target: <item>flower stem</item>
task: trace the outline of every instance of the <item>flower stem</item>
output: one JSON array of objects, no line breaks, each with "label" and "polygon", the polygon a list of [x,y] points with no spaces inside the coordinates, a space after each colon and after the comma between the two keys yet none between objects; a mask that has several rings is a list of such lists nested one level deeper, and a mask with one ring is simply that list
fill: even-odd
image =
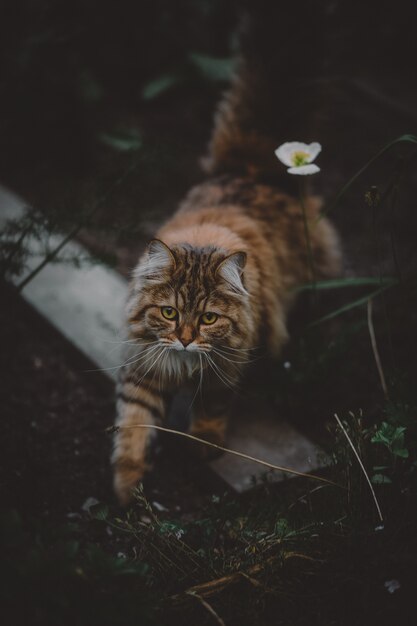
[{"label": "flower stem", "polygon": [[299,194],[299,198],[302,211],[303,220],[305,237],[307,249],[308,260],[309,270],[310,268],[311,281],[314,286],[315,291],[317,279],[312,251],[310,235],[306,210],[305,201],[304,187],[302,181],[300,181]]}]

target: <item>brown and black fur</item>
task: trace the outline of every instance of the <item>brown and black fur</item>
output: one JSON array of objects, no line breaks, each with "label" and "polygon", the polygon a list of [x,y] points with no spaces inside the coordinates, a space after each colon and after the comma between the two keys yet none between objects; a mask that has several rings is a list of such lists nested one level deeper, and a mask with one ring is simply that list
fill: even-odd
[{"label": "brown and black fur", "polygon": [[[278,356],[287,338],[287,315],[294,298],[294,287],[312,279],[307,249],[302,210],[296,193],[291,193],[291,176],[283,177],[283,169],[274,156],[274,149],[285,140],[310,139],[297,121],[297,107],[292,107],[289,93],[296,103],[302,92],[305,77],[316,61],[310,49],[314,33],[309,38],[297,31],[297,12],[291,8],[287,16],[288,40],[292,39],[296,52],[283,62],[275,57],[270,59],[269,76],[280,66],[286,70],[276,77],[286,98],[286,105],[275,106],[268,89],[268,78],[260,70],[262,62],[247,20],[242,28],[248,54],[242,58],[230,91],[220,103],[208,156],[204,159],[204,168],[215,177],[191,189],[174,216],[159,231],[140,260],[133,276],[127,310],[129,350],[119,381],[117,425],[121,427],[116,434],[112,460],[115,472],[115,490],[120,501],[125,504],[131,496],[131,490],[147,469],[147,450],[154,433],[151,429],[134,427],[141,424],[164,424],[170,396],[186,384],[195,390],[191,432],[216,443],[224,444],[229,408],[236,386],[250,363],[253,350]],[[320,202],[308,194],[305,201],[316,277],[334,276],[339,270],[340,254],[337,236],[327,219],[318,219]],[[215,312],[218,316],[212,326],[202,323],[204,312]],[[178,312],[176,320],[167,320],[161,311],[167,307]]]}]

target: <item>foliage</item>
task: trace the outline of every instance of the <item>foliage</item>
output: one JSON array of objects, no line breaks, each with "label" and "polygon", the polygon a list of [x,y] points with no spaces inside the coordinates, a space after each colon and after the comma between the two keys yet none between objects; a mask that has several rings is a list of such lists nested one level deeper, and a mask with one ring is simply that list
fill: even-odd
[{"label": "foliage", "polygon": [[64,526],[53,526],[38,521],[24,522],[16,511],[2,513],[0,539],[1,543],[3,580],[2,589],[2,614],[14,623],[47,624],[88,624],[92,623],[113,624],[122,619],[124,624],[150,623],[151,613],[146,593],[138,594],[138,581],[143,581],[147,571],[146,563],[129,561],[123,556],[114,554],[115,550],[105,551],[97,542],[87,538],[87,522],[69,523]]}]

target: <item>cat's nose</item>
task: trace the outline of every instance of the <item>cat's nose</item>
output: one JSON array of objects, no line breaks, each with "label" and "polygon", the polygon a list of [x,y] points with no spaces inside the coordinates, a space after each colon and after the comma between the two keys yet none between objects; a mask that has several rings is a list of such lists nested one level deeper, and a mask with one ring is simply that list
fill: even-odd
[{"label": "cat's nose", "polygon": [[184,347],[185,348],[191,343],[192,343],[195,337],[195,333],[193,328],[187,325],[184,326],[180,328],[179,327],[177,334],[178,338]]}]

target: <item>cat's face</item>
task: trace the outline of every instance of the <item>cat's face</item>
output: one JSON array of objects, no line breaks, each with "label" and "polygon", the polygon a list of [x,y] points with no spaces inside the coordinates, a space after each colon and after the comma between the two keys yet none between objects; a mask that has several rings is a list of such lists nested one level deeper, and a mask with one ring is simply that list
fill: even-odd
[{"label": "cat's face", "polygon": [[[175,363],[187,364],[191,370],[199,369],[208,360],[238,362],[243,360],[251,327],[249,296],[244,286],[243,271],[246,259],[245,253],[239,252],[229,255],[215,247],[198,249],[186,245],[169,248],[158,240],[153,240],[149,246],[147,253],[136,268],[133,281],[133,293],[128,306],[128,315],[131,335],[141,343],[148,345],[168,368],[175,369]],[[167,348],[162,355],[161,347]],[[201,355],[210,355],[202,359]]]}]

